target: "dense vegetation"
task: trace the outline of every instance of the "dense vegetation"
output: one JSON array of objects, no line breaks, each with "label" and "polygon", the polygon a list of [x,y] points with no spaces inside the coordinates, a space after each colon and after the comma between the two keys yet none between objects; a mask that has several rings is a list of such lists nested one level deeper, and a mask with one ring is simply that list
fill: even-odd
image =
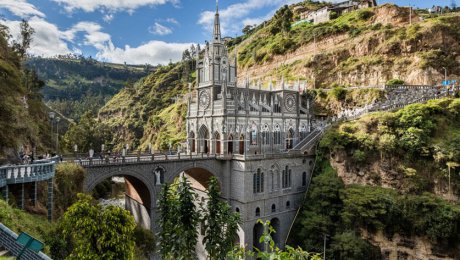
[{"label": "dense vegetation", "polygon": [[200,207],[196,207],[195,203],[197,196],[192,189],[188,180],[184,177],[180,177],[172,186],[164,185],[160,197],[160,203],[159,207],[160,215],[158,226],[160,227],[159,240],[159,252],[163,259],[176,259],[174,258],[194,259],[197,257],[195,247],[198,241],[198,226],[202,224],[202,228],[204,237],[202,242],[211,259],[225,259],[227,253],[233,249],[235,237],[238,229],[239,217],[239,213],[234,213],[226,202],[221,200],[221,195],[217,179],[213,177],[208,182],[209,187],[207,191],[208,195],[207,201],[201,203]]},{"label": "dense vegetation", "polygon": [[79,119],[83,113],[90,111],[96,114],[99,108],[103,106],[107,101],[129,82],[133,82],[146,75],[150,72],[151,67],[147,65],[143,66],[137,66],[105,63],[96,61],[90,57],[88,58],[82,56],[78,57],[44,58],[28,58],[26,67],[36,70],[39,77],[46,80],[42,93],[48,105],[55,109],[65,116],[74,119]]},{"label": "dense vegetation", "polygon": [[48,145],[44,140],[51,140],[47,135],[50,131],[47,116],[40,92],[43,86],[43,82],[39,79],[34,71],[26,69],[23,65],[25,57],[25,53],[30,44],[34,31],[29,26],[26,21],[21,24],[21,39],[17,42],[10,40],[8,29],[4,26],[0,24],[0,76],[1,74],[0,86],[0,160],[7,155],[9,160],[16,159],[18,147],[24,146],[29,154],[34,146],[39,150],[45,150]]},{"label": "dense vegetation", "polygon": [[[448,173],[448,163],[460,163],[460,126],[459,121],[460,117],[460,99],[441,99],[429,101],[425,104],[412,104],[396,112],[374,113],[355,121],[344,123],[338,127],[328,132],[320,143],[321,147],[330,154],[337,156],[344,156],[348,159],[346,167],[349,171],[353,172],[353,165],[357,165],[362,169],[368,169],[375,161],[387,166],[387,171],[396,172],[400,177],[395,182],[393,186],[408,192],[421,194],[426,191],[431,192],[438,190],[444,193],[460,194],[460,179],[458,175]],[[369,175],[363,178],[369,178],[371,183],[381,184],[382,176],[369,169]],[[452,183],[446,184],[446,181],[452,179]],[[435,182],[438,186],[436,190]]]},{"label": "dense vegetation", "polygon": [[[296,223],[298,230],[292,237],[292,241],[311,251],[321,251],[323,244],[323,234],[330,236],[327,253],[330,257],[344,259],[375,259],[379,257],[380,251],[361,238],[368,232],[374,235],[382,234],[391,240],[395,233],[409,238],[420,237],[427,238],[437,251],[454,258],[459,258],[460,239],[458,229],[460,225],[460,203],[439,198],[454,199],[460,192],[459,187],[460,177],[457,173],[460,160],[460,134],[459,129],[460,99],[442,99],[429,101],[425,104],[413,104],[395,112],[374,113],[352,122],[346,122],[328,131],[320,143],[319,154],[321,162],[308,192],[301,214]],[[330,162],[340,170],[339,174],[331,167]],[[376,169],[375,164],[381,168]]]},{"label": "dense vegetation", "polygon": [[78,194],[78,201],[68,208],[62,219],[56,225],[56,227],[49,234],[46,241],[51,249],[51,257],[61,259],[132,259],[134,255],[134,231],[136,226],[133,216],[127,211],[115,206],[108,206],[104,208],[88,195]]},{"label": "dense vegetation", "polygon": [[0,199],[0,222],[18,234],[22,232],[26,232],[44,243],[44,234],[51,228],[52,224],[48,222],[46,216],[33,214],[28,213],[19,209],[13,207],[6,202],[2,199]]},{"label": "dense vegetation", "polygon": [[331,259],[380,259],[380,250],[361,238],[364,230],[373,234],[381,233],[391,239],[395,233],[408,237],[418,236],[427,238],[442,252],[454,258],[458,257],[458,250],[460,243],[458,228],[460,224],[460,205],[456,203],[450,203],[439,198],[432,194],[426,193],[419,195],[401,194],[392,189],[377,187],[354,185],[346,186],[326,160],[321,165],[320,174],[313,179],[300,216],[296,223],[296,231],[291,238],[294,244],[300,245],[307,250],[316,251],[322,251],[324,234],[329,235],[327,253]]},{"label": "dense vegetation", "polygon": [[194,73],[190,73],[194,68],[194,63],[190,57],[184,57],[183,61],[178,63],[165,66],[158,66],[155,72],[135,83],[126,87],[105,105],[99,112],[99,119],[101,124],[111,129],[116,129],[111,138],[111,143],[114,147],[119,149],[123,144],[128,144],[130,148],[146,150],[150,143],[156,149],[168,149],[170,142],[173,147],[186,136],[182,134],[184,131],[186,108],[184,97],[183,95],[187,93],[187,88],[188,82],[193,82],[194,78]]}]

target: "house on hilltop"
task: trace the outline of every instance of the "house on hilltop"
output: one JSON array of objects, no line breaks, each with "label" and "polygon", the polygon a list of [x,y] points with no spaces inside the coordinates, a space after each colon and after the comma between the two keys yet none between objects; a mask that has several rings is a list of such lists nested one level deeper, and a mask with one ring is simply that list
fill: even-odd
[{"label": "house on hilltop", "polygon": [[319,23],[326,22],[334,18],[346,13],[361,9],[366,8],[377,6],[376,0],[349,0],[334,4],[330,6],[326,6],[315,11],[305,11],[299,14],[300,20],[304,20],[315,24]]}]

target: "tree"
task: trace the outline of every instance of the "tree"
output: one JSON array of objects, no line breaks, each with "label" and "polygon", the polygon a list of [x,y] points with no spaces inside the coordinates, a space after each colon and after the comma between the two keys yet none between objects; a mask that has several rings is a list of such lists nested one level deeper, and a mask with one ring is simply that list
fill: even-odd
[{"label": "tree", "polygon": [[451,0],[451,5],[452,11],[455,11],[457,7],[456,2],[455,0]]},{"label": "tree", "polygon": [[447,162],[446,164],[448,168],[448,193],[450,197],[451,195],[451,168],[455,169],[456,167],[460,167],[460,164],[455,162]]},{"label": "tree", "polygon": [[379,139],[379,147],[380,151],[381,159],[383,159],[383,154],[385,153],[389,153],[395,149],[397,144],[396,140],[396,136],[392,134],[390,134],[384,133],[386,134],[382,134]]},{"label": "tree", "polygon": [[69,129],[66,133],[64,137],[65,146],[66,146],[68,150],[72,151],[75,144],[78,146],[79,151],[87,152],[90,148],[96,149],[100,148],[102,144],[107,144],[111,139],[112,134],[110,129],[106,125],[100,124],[96,121],[92,115],[92,113],[88,111],[82,115],[78,124],[71,125]]},{"label": "tree", "polygon": [[334,241],[331,246],[334,252],[334,259],[381,259],[379,248],[374,247],[368,242],[363,239],[351,231],[348,231],[334,236],[333,241]]},{"label": "tree", "polygon": [[243,34],[247,35],[250,34],[253,29],[253,26],[251,25],[246,25],[243,29],[243,31],[242,29]]},{"label": "tree", "polygon": [[195,247],[197,243],[198,234],[197,233],[197,229],[199,217],[194,201],[196,196],[192,191],[189,181],[182,175],[178,184],[177,191],[177,203],[172,213],[174,217],[173,221],[175,236],[175,245],[172,253],[175,258],[190,259],[196,259]]},{"label": "tree", "polygon": [[109,206],[104,208],[94,200],[91,196],[83,194],[78,194],[78,201],[67,209],[62,220],[63,229],[62,234],[65,237],[70,238],[73,246],[68,259],[132,259],[134,251],[134,230],[136,225],[134,219],[128,211],[114,206]]},{"label": "tree", "polygon": [[170,190],[170,186],[167,184],[165,184],[162,189],[160,196],[159,205],[159,211],[160,215],[159,220],[159,225],[160,231],[158,236],[159,238],[159,250],[160,254],[163,259],[167,259],[171,256],[173,245],[170,241],[171,241],[174,234],[174,226],[173,221],[174,215],[172,214],[174,206],[174,201],[171,197]]},{"label": "tree", "polygon": [[21,34],[20,42],[15,41],[13,44],[13,48],[17,51],[21,58],[24,58],[28,48],[29,48],[32,41],[32,36],[35,32],[35,30],[31,27],[27,21],[23,19],[20,24],[20,36]]},{"label": "tree", "polygon": [[278,248],[273,240],[272,235],[275,231],[271,225],[270,226],[270,221],[263,222],[260,218],[257,222],[263,224],[264,231],[262,235],[259,240],[260,242],[265,244],[264,248],[268,248],[268,251],[261,251],[256,248],[256,253],[250,250],[246,251],[243,247],[238,246],[234,247],[234,249],[228,253],[227,259],[232,260],[247,259],[251,259],[257,253],[257,259],[268,260],[300,259],[309,260],[320,260],[321,258],[319,254],[315,253],[311,253],[304,251],[301,247],[295,248],[286,245],[286,250],[284,251]]},{"label": "tree", "polygon": [[217,179],[213,176],[208,183],[208,200],[204,209],[203,207],[204,215],[201,222],[204,223],[205,230],[205,234],[203,239],[203,243],[209,255],[210,259],[224,259],[227,254],[234,246],[234,238],[236,235],[238,229],[239,215],[238,213],[233,213],[231,209],[227,203],[221,200],[220,195],[221,195],[218,184]]}]

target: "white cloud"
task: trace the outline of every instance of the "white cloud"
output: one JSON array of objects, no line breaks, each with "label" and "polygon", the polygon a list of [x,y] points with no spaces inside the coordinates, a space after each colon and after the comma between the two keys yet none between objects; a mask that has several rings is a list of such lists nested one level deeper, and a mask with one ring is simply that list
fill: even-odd
[{"label": "white cloud", "polygon": [[179,23],[176,19],[172,18],[167,18],[166,21],[167,22],[172,24],[179,25]]},{"label": "white cloud", "polygon": [[[54,56],[60,54],[67,54],[73,52],[69,48],[61,32],[56,25],[52,24],[41,18],[37,17],[32,17],[29,21],[30,26],[35,30],[35,34],[33,35],[33,39],[28,53],[33,55],[49,57]],[[20,30],[19,25],[21,21],[5,21],[6,26],[8,26],[12,35],[14,39],[19,39]]]},{"label": "white cloud", "polygon": [[[73,53],[76,54],[82,54],[82,46],[90,46],[96,49],[96,58],[99,60],[117,63],[142,64],[166,64],[171,61],[175,62],[180,60],[182,56],[182,52],[189,47],[192,43],[169,43],[161,41],[151,41],[136,47],[132,47],[128,45],[122,48],[116,47],[113,43],[110,34],[103,32],[102,26],[96,23],[87,21],[80,22],[65,30],[61,30],[55,25],[48,22],[42,18],[34,16],[29,21],[30,26],[36,30],[28,53],[36,56],[51,57],[58,55]],[[19,27],[20,21],[8,21],[4,21],[5,25],[9,27],[11,33],[15,39],[19,39],[20,29]]]},{"label": "white cloud", "polygon": [[45,17],[45,14],[40,11],[33,5],[29,3],[25,0],[0,0],[0,8],[3,8],[7,10],[13,14],[19,17],[24,18],[30,17],[32,16]]},{"label": "white cloud", "polygon": [[108,23],[109,23],[113,20],[114,16],[113,14],[107,14],[103,16],[103,20]]},{"label": "white cloud", "polygon": [[96,56],[98,59],[110,62],[118,63],[139,64],[166,64],[170,62],[170,60],[174,62],[180,60],[182,56],[182,52],[189,47],[193,43],[168,43],[161,41],[151,41],[147,43],[134,48],[127,45],[123,48],[117,48],[112,45],[100,51]]},{"label": "white cloud", "polygon": [[132,12],[138,8],[144,6],[162,5],[167,3],[178,4],[180,0],[52,0],[62,5],[63,5],[67,12],[72,12],[79,9],[88,12],[92,12],[98,9],[105,9],[109,10],[113,12],[118,11],[125,11]]},{"label": "white cloud", "polygon": [[[244,2],[233,4],[224,9],[219,10],[222,34],[228,36],[232,36],[235,34],[240,34],[243,27],[249,23],[254,22],[260,23],[272,16],[277,9],[283,5],[298,2],[298,0],[247,0]],[[198,24],[202,25],[207,32],[212,32],[215,11],[205,11],[200,14]],[[261,17],[252,18],[250,16],[254,11],[262,9],[267,7],[274,7],[276,9]]]},{"label": "white cloud", "polygon": [[80,22],[76,24],[70,29],[62,33],[65,39],[71,42],[75,40],[77,33],[82,32],[84,35],[84,40],[83,44],[85,45],[92,46],[99,50],[104,48],[111,43],[111,36],[108,34],[101,31],[102,27],[97,23],[84,21],[85,22]]},{"label": "white cloud", "polygon": [[163,36],[163,35],[167,35],[172,33],[172,29],[168,27],[164,26],[157,22],[155,22],[150,28],[149,26],[149,31],[150,33]]}]

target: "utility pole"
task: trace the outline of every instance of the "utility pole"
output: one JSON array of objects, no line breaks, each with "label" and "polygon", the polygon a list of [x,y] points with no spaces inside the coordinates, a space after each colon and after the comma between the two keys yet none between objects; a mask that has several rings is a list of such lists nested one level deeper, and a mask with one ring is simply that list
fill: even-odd
[{"label": "utility pole", "polygon": [[326,260],[326,245],[327,237],[328,235],[324,233],[323,236],[324,243],[323,244],[323,260]]}]

